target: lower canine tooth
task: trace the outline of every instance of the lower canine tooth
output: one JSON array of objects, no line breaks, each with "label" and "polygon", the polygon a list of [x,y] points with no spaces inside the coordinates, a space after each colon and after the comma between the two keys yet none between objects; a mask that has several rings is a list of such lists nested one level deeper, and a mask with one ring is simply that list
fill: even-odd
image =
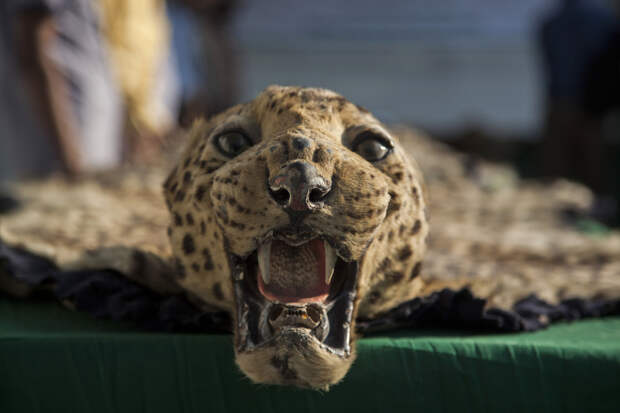
[{"label": "lower canine tooth", "polygon": [[270,280],[270,264],[271,246],[271,242],[262,244],[259,248],[258,253],[258,259],[259,267],[264,284],[269,284]]},{"label": "lower canine tooth", "polygon": [[328,242],[324,241],[325,253],[325,282],[328,286],[332,279],[334,273],[334,269],[337,257],[335,250],[330,246]]},{"label": "lower canine tooth", "polygon": [[328,275],[326,272],[326,280],[325,280],[327,285],[329,285],[331,282],[333,276],[334,270],[332,267],[331,273]]}]

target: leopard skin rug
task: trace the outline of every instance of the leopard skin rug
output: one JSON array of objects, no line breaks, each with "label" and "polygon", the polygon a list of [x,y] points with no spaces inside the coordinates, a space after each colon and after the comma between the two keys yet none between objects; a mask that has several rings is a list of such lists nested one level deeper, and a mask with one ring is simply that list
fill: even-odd
[{"label": "leopard skin rug", "polygon": [[[556,320],[620,314],[620,232],[608,230],[594,234],[580,231],[574,218],[585,214],[594,197],[587,188],[569,181],[540,182],[521,180],[511,167],[472,159],[408,127],[397,126],[392,129],[406,149],[413,151],[425,177],[431,205],[431,235],[421,274],[428,286],[423,295],[372,320],[359,320],[357,327],[361,332],[424,325],[441,325],[510,331],[539,329]],[[113,257],[137,249],[165,259],[172,255],[165,232],[169,220],[160,188],[171,163],[170,159],[162,159],[158,165],[143,169],[125,169],[68,181],[60,177],[24,182],[11,186],[21,206],[0,216],[0,288],[12,295],[25,297],[54,285],[53,296],[70,306],[102,317],[131,320],[146,328],[171,331],[226,331],[230,322],[227,313],[203,304],[171,283],[156,281],[153,289],[142,288],[140,279],[130,280],[123,275],[137,272],[135,268],[111,267],[104,254],[89,258],[90,251],[105,249]]]}]

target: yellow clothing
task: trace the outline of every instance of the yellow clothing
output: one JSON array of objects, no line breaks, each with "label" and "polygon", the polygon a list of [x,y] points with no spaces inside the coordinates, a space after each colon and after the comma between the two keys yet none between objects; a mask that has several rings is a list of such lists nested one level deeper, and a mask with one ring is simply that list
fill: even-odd
[{"label": "yellow clothing", "polygon": [[146,128],[151,132],[161,135],[173,125],[173,116],[163,103],[153,96],[159,71],[168,54],[170,30],[167,19],[164,0],[98,0],[101,11],[101,30],[107,41],[110,51],[111,65],[123,94],[130,120],[138,130]]}]

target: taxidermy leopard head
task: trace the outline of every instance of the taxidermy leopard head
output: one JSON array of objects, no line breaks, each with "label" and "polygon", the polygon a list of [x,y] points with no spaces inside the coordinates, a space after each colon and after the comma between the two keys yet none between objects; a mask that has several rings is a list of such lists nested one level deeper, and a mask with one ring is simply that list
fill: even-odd
[{"label": "taxidermy leopard head", "polygon": [[326,89],[271,86],[249,103],[235,106],[207,121],[199,121],[192,127],[185,152],[165,183],[165,195],[171,215],[170,236],[181,286],[205,302],[233,312],[236,361],[243,372],[255,382],[325,389],[343,378],[355,357],[355,318],[372,317],[414,297],[421,289],[420,271],[428,228],[425,211],[427,202],[420,172],[414,162],[384,126],[365,109]]}]

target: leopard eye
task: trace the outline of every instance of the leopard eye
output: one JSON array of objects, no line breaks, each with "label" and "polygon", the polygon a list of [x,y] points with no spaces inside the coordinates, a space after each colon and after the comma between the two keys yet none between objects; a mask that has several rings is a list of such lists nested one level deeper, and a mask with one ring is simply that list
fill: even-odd
[{"label": "leopard eye", "polygon": [[389,140],[372,132],[362,132],[355,140],[352,146],[352,150],[370,162],[376,162],[385,158],[391,151],[393,147]]},{"label": "leopard eye", "polygon": [[242,133],[237,131],[233,131],[231,132],[225,132],[215,137],[214,141],[215,145],[220,152],[226,156],[231,158],[236,156],[244,151],[252,145],[252,141]]}]

